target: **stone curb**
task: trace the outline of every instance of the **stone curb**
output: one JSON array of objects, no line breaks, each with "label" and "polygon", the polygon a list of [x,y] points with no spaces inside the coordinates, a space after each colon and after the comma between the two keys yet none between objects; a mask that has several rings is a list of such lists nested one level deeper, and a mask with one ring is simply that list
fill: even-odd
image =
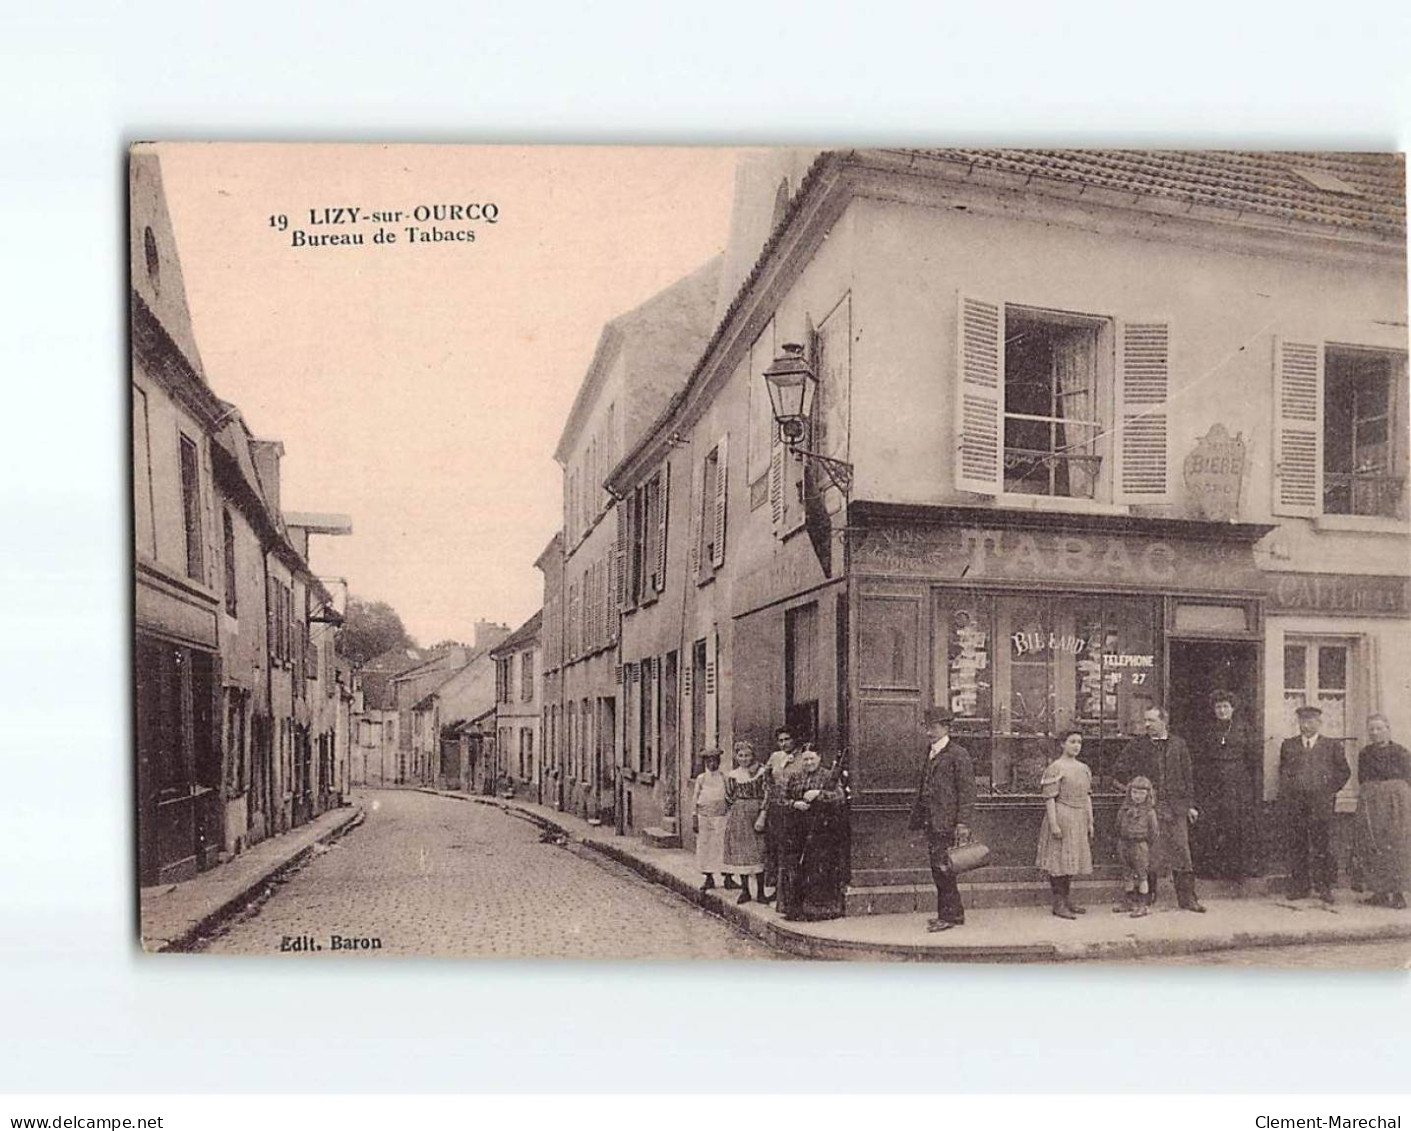
[{"label": "stone curb", "polygon": [[334,822],[315,839],[288,856],[276,859],[232,895],[204,913],[177,936],[162,941],[140,937],[141,948],[148,953],[179,953],[191,950],[201,937],[244,908],[256,898],[264,886],[305,863],[318,846],[339,838],[359,826],[366,817],[364,806],[355,805],[350,807],[344,819]]},{"label": "stone curb", "polygon": [[1141,957],[1171,957],[1227,950],[1299,945],[1359,943],[1411,938],[1411,922],[1345,929],[1315,929],[1302,931],[1295,937],[1276,931],[1238,931],[1225,935],[1189,939],[1124,939],[1087,943],[1036,943],[938,947],[921,944],[885,943],[820,937],[801,931],[784,921],[765,919],[715,894],[700,891],[697,887],[610,841],[576,833],[528,805],[503,799],[424,789],[425,793],[487,805],[518,815],[609,858],[677,894],[775,948],[802,957],[827,960],[863,960],[901,962],[966,962],[1047,963],[1071,961],[1126,961]]}]

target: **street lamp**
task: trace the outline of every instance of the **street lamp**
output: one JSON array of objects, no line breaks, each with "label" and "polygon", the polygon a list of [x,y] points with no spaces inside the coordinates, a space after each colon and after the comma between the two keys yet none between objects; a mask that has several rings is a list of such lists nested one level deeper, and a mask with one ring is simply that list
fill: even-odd
[{"label": "street lamp", "polygon": [[853,465],[803,447],[816,396],[818,380],[804,356],[804,346],[788,342],[763,375],[768,389],[773,415],[779,429],[780,439],[797,460],[815,462],[824,470],[833,486],[846,495],[851,491]]}]

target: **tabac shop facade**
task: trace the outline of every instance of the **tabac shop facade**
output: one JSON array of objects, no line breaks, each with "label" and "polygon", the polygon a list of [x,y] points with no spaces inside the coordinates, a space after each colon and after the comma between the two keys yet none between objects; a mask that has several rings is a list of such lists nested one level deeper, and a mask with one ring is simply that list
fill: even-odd
[{"label": "tabac shop facade", "polygon": [[1259,703],[1265,587],[1253,548],[1268,526],[1015,513],[962,507],[921,509],[861,505],[855,508],[850,561],[853,729],[857,744],[853,883],[863,886],[925,878],[924,864],[905,831],[917,764],[917,729],[922,707],[943,704],[955,714],[953,733],[974,757],[978,791],[975,833],[995,850],[994,879],[1011,870],[1028,876],[1043,808],[1036,803],[1040,773],[1054,754],[1053,736],[1071,725],[1085,734],[1084,758],[1096,773],[1098,841],[1107,838],[1117,802],[1107,771],[1127,740],[1141,733],[1144,710],[1168,702],[1177,728],[1192,734],[1202,723],[1205,696],[1217,686],[1230,686],[1251,708]]},{"label": "tabac shop facade", "polygon": [[[974,880],[1034,880],[1034,845],[1043,810],[1037,782],[1062,727],[1080,728],[1099,785],[1097,861],[1110,861],[1115,796],[1107,769],[1153,703],[1169,707],[1174,729],[1197,745],[1210,723],[1208,692],[1228,686],[1262,748],[1255,787],[1265,803],[1276,799],[1279,742],[1293,731],[1292,708],[1315,701],[1353,760],[1370,710],[1386,711],[1399,741],[1411,735],[1411,635],[1408,630],[1406,279],[1403,170],[1395,157],[875,150],[820,155],[793,195],[676,406],[614,476],[629,490],[680,437],[690,438],[690,515],[698,513],[710,457],[724,435],[749,458],[733,466],[723,509],[724,566],[686,585],[687,636],[718,636],[721,738],[767,743],[777,722],[812,731],[825,758],[845,751],[853,784],[853,903],[862,910],[867,890],[925,880],[924,850],[905,824],[924,745],[917,728],[924,708],[943,704],[955,714],[954,734],[976,755],[977,833],[996,854]],[[818,381],[806,445],[850,469],[847,497],[814,460],[779,458],[762,371],[787,343],[799,343]],[[1258,812],[1261,867],[1277,870],[1267,804]]]}]

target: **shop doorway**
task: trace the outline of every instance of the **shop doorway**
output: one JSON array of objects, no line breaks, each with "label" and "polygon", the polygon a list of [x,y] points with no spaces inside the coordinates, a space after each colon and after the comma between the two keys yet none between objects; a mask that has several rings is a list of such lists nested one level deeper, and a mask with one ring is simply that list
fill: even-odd
[{"label": "shop doorway", "polygon": [[1257,747],[1253,762],[1243,773],[1220,767],[1205,757],[1216,725],[1210,694],[1219,688],[1231,692],[1236,701],[1236,715],[1257,744],[1261,729],[1259,703],[1259,646],[1253,641],[1192,641],[1170,640],[1168,693],[1172,732],[1184,738],[1190,746],[1196,798],[1202,810],[1202,819],[1192,831],[1191,848],[1197,875],[1233,878],[1246,872],[1253,858],[1255,836],[1253,801],[1260,793]]},{"label": "shop doorway", "polygon": [[1198,641],[1170,640],[1169,646],[1168,706],[1172,732],[1186,738],[1194,750],[1199,737],[1209,731],[1212,714],[1208,696],[1217,689],[1229,690],[1237,698],[1239,712],[1250,725],[1258,727],[1258,645],[1251,641]]}]

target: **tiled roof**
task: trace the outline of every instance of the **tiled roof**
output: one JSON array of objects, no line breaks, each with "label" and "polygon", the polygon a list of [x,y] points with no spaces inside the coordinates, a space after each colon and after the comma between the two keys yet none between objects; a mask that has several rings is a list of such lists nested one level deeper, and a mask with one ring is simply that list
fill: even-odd
[{"label": "tiled roof", "polygon": [[520,645],[537,639],[542,625],[543,610],[541,609],[491,650],[491,655],[498,657],[515,650]]},{"label": "tiled roof", "polygon": [[1032,178],[1075,183],[1288,220],[1404,237],[1406,228],[1405,156],[1393,153],[1319,152],[932,148],[904,151],[912,154]]}]

